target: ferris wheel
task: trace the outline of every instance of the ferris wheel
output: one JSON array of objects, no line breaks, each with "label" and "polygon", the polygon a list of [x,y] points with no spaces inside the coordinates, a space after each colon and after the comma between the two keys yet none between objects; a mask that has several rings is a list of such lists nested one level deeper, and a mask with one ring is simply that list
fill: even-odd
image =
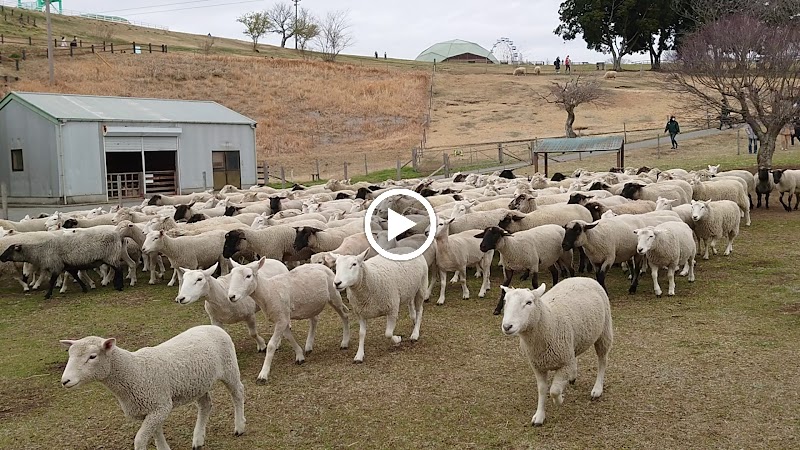
[{"label": "ferris wheel", "polygon": [[491,52],[501,64],[519,64],[521,61],[521,55],[513,41],[509,38],[505,37],[501,37],[496,41],[491,50]]}]

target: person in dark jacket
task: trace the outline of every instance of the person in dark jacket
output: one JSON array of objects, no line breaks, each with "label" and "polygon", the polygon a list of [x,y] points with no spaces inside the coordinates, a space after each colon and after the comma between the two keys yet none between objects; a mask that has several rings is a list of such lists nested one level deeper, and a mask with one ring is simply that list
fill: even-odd
[{"label": "person in dark jacket", "polygon": [[557,74],[560,73],[560,69],[561,63],[560,57],[557,57],[554,62],[554,67]]},{"label": "person in dark jacket", "polygon": [[676,135],[680,133],[679,123],[676,121],[674,116],[671,116],[665,127],[664,133],[668,132],[670,136],[672,145],[672,149],[676,149],[678,146],[676,139]]},{"label": "person in dark jacket", "polygon": [[792,137],[791,145],[794,145],[795,138],[799,143],[800,141],[800,117],[796,117],[793,119],[794,129],[794,133]]}]

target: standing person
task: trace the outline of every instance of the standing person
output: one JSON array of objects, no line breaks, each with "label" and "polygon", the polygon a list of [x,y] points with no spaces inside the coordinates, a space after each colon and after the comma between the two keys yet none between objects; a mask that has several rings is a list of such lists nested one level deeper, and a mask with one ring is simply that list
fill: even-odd
[{"label": "standing person", "polygon": [[780,134],[782,137],[782,150],[788,150],[790,138],[794,130],[792,123],[786,123],[786,125],[781,129]]},{"label": "standing person", "polygon": [[67,43],[64,36],[61,37],[60,47],[67,47]]},{"label": "standing person", "polygon": [[554,62],[554,66],[556,74],[560,73],[560,69],[561,63],[560,57],[557,57]]},{"label": "standing person", "polygon": [[78,45],[77,37],[75,35],[74,37],[70,44],[71,47],[77,47]]},{"label": "standing person", "polygon": [[567,55],[564,61],[565,69],[565,73],[571,73],[571,61],[569,55]]},{"label": "standing person", "polygon": [[794,127],[794,132],[792,136],[792,139],[791,144],[794,145],[794,142],[796,138],[800,143],[800,117],[794,117],[793,121]]},{"label": "standing person", "polygon": [[675,120],[675,116],[671,116],[665,127],[664,131],[669,133],[671,140],[672,145],[672,149],[676,149],[678,146],[676,139],[676,135],[680,133],[679,123]]},{"label": "standing person", "polygon": [[377,51],[375,51],[374,55],[377,60],[379,57],[379,55]]},{"label": "standing person", "polygon": [[758,146],[758,138],[750,125],[751,124],[745,124],[745,131],[748,137],[748,154],[757,154]]},{"label": "standing person", "polygon": [[384,57],[385,61],[387,58],[387,54],[388,53],[384,52]]}]

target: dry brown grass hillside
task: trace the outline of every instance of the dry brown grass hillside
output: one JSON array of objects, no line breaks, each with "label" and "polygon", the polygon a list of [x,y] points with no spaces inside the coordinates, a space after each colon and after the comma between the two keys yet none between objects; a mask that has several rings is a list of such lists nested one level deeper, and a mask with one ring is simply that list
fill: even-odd
[{"label": "dry brown grass hillside", "polygon": [[185,99],[213,100],[258,121],[257,146],[259,157],[274,166],[282,165],[308,179],[314,158],[319,158],[321,166],[341,167],[344,154],[353,162],[362,162],[365,152],[373,168],[393,167],[397,156],[405,157],[419,140],[428,101],[429,74],[425,72],[312,61],[182,53],[133,55],[104,53],[102,57],[89,55],[72,58],[57,58],[57,85],[47,85],[46,59],[35,59],[24,62],[21,80],[4,87],[3,95],[10,90]]}]

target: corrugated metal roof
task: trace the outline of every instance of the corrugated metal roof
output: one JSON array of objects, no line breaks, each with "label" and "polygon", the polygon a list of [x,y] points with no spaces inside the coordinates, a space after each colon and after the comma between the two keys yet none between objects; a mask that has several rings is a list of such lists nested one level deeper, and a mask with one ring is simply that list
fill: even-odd
[{"label": "corrugated metal roof", "polygon": [[475,43],[457,39],[435,44],[422,52],[415,60],[420,61],[433,62],[434,60],[441,62],[448,58],[462,54],[469,53],[487,58],[494,63],[499,64],[499,62],[492,53],[479,45]]},{"label": "corrugated metal roof", "polygon": [[199,101],[97,96],[45,93],[11,92],[0,103],[0,110],[11,100],[17,100],[42,113],[58,120],[81,121],[130,122],[167,122],[225,124],[255,124],[255,121],[215,102],[209,101]]},{"label": "corrugated metal roof", "polygon": [[623,136],[604,136],[602,137],[555,138],[540,139],[536,141],[535,151],[544,153],[567,152],[611,151],[618,151],[623,145]]}]

